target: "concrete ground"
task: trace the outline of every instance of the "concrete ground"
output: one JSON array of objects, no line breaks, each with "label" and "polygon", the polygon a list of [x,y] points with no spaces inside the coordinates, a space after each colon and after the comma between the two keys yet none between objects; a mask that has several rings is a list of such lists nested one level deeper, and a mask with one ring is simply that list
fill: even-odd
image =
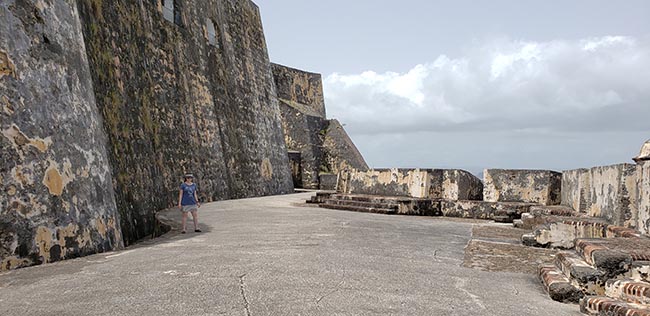
[{"label": "concrete ground", "polygon": [[102,254],[0,274],[0,315],[346,315],[579,315],[577,306],[560,304],[548,299],[535,275],[484,271],[462,267],[465,246],[471,238],[472,222],[424,217],[394,216],[350,212],[295,206],[309,197],[310,193],[219,202],[203,206],[200,211],[203,233],[171,234],[119,252]]}]

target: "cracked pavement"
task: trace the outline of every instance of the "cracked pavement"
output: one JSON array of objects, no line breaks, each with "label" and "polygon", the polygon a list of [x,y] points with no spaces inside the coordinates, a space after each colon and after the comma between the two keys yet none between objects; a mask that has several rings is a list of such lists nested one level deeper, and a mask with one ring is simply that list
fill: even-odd
[{"label": "cracked pavement", "polygon": [[535,275],[484,271],[462,267],[464,248],[471,237],[472,222],[438,218],[380,215],[294,206],[310,197],[310,192],[292,195],[217,202],[205,205],[199,211],[202,233],[170,234],[118,252],[108,253],[18,270],[0,274],[0,315],[61,315],[322,315],[579,315],[577,306],[561,304],[548,299]]}]

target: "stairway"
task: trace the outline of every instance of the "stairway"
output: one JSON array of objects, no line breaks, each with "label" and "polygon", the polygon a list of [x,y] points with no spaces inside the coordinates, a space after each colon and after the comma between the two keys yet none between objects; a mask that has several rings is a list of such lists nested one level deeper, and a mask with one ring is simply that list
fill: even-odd
[{"label": "stairway", "polygon": [[387,214],[413,215],[428,216],[440,216],[440,201],[432,199],[424,199],[404,197],[393,197],[366,195],[332,194],[317,205],[323,208],[341,210],[372,213]]},{"label": "stairway", "polygon": [[539,276],[546,290],[551,298],[557,301],[568,303],[579,303],[582,312],[588,315],[626,316],[633,315],[650,315],[650,239],[645,237],[614,237],[610,238],[598,238],[576,239],[574,251],[564,251],[557,254],[553,265],[545,265],[540,267]]}]

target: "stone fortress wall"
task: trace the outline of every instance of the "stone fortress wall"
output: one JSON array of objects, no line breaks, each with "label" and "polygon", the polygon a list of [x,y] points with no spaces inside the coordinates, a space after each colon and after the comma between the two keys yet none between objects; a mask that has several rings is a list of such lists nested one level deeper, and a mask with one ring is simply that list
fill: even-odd
[{"label": "stone fortress wall", "polygon": [[[340,171],[346,169],[367,170],[368,166],[363,157],[352,141],[339,121],[335,119],[327,119],[325,105],[321,75],[292,68],[277,64],[272,64],[272,71],[278,95],[286,144],[288,149],[296,154],[295,162],[297,166],[293,169],[299,174],[293,174],[297,180],[296,187],[312,189],[335,189],[336,179]],[[324,177],[333,177],[334,181],[328,181]],[[326,182],[332,183],[326,186]]]},{"label": "stone fortress wall", "polygon": [[485,169],[483,181],[463,170],[417,169],[380,169],[364,171],[354,170],[344,170],[339,178],[337,190],[339,194],[352,194],[402,197],[437,200],[438,204],[432,204],[436,209],[429,213],[445,216],[496,219],[502,216],[508,221],[507,215],[550,210],[567,213],[566,208],[609,225],[638,230],[644,234],[650,234],[650,141],[643,146],[638,157],[634,158],[637,164],[628,163],[559,172],[547,170],[519,170]]},{"label": "stone fortress wall", "polygon": [[[175,204],[178,185],[184,172],[195,173],[203,202],[294,192],[280,105],[287,102],[295,109],[299,104],[314,106],[315,116],[324,119],[316,132],[320,138],[306,141],[320,147],[321,154],[305,159],[305,165],[327,166],[327,161],[342,161],[358,168],[367,168],[363,159],[345,133],[337,122],[326,120],[320,77],[295,70],[287,81],[275,80],[271,69],[258,7],[249,0],[216,0],[176,2],[173,8],[164,7],[163,1],[71,1],[13,0],[0,5],[0,127],[0,268],[9,269],[117,249],[151,235],[155,227],[155,212]],[[284,93],[306,82],[314,87],[308,94]]]}]

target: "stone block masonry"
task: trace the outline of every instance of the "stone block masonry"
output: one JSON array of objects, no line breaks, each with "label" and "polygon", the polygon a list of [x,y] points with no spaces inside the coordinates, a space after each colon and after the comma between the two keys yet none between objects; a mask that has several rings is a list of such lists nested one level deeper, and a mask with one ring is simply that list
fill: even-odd
[{"label": "stone block masonry", "polygon": [[70,1],[56,1],[50,2],[19,0],[0,3],[0,121],[0,270],[62,260],[98,252],[111,251],[123,245],[120,227],[120,217],[116,203],[108,156],[106,150],[107,140],[95,99],[78,10]]},{"label": "stone block masonry", "polygon": [[281,111],[282,125],[285,135],[285,141],[289,150],[300,153],[300,178],[294,185],[298,188],[308,188],[313,189],[324,188],[319,181],[321,174],[337,174],[341,171],[348,169],[367,170],[368,166],[357,148],[352,141],[339,121],[335,119],[328,120],[326,117],[321,75],[300,70],[272,63],[272,70]]},{"label": "stone block masonry", "polygon": [[556,205],[560,204],[561,194],[561,186],[562,174],[558,172],[543,170],[516,170],[494,169],[486,169],[484,172],[484,200],[488,202],[515,202],[536,203],[544,205]]},{"label": "stone block masonry", "polygon": [[288,193],[292,188],[288,157],[280,122],[280,114],[258,7],[248,0],[191,0],[175,2],[173,22],[165,18],[159,1],[104,1],[78,0],[95,95],[105,123],[118,207],[122,214],[122,228],[126,243],[130,243],[151,234],[153,212],[174,205],[180,177],[184,172],[193,172],[197,178],[200,198],[204,201]]},{"label": "stone block masonry", "polygon": [[342,172],[339,181],[338,191],[349,194],[365,194],[389,196],[402,196],[420,198],[458,200],[481,200],[483,187],[481,181],[470,173],[462,170],[426,169],[375,169],[368,171],[349,170]]},{"label": "stone block masonry", "polygon": [[573,208],[579,212],[594,217],[600,217],[615,225],[630,227],[637,227],[640,189],[638,185],[641,167],[631,164],[618,164],[616,165],[595,167],[588,169],[580,169],[564,171],[562,177],[562,204]]}]

